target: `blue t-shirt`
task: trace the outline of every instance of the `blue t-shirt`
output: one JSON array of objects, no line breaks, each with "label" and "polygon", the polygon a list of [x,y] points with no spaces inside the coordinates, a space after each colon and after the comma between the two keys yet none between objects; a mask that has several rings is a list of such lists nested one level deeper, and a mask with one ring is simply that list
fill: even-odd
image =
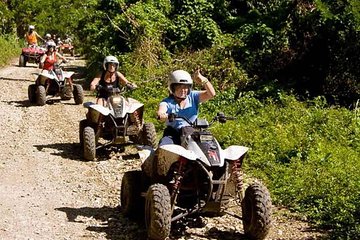
[{"label": "blue t-shirt", "polygon": [[[161,101],[160,105],[166,105],[167,109],[167,114],[174,113],[178,116],[184,117],[193,122],[197,119],[199,104],[200,103],[199,98],[200,92],[198,91],[191,91],[189,95],[187,95],[186,100],[185,107],[181,110],[179,105],[175,100],[173,96],[170,96]],[[166,125],[169,126],[173,127],[175,129],[181,129],[182,127],[189,126],[189,124],[184,120],[180,119],[176,119],[176,120],[172,122],[166,121]]]}]

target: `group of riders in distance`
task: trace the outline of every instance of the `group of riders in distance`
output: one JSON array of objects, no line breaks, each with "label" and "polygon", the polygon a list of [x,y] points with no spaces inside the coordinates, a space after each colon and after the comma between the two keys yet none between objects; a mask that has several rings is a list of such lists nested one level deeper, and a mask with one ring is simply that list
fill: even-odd
[{"label": "group of riders in distance", "polygon": [[[134,144],[144,146],[139,150],[145,153],[140,170],[129,171],[124,174],[121,185],[121,205],[124,215],[129,217],[144,216],[148,238],[153,239],[167,239],[175,222],[185,222],[191,216],[197,218],[203,213],[219,215],[236,206],[240,207],[244,234],[251,239],[265,239],[271,224],[271,199],[267,189],[259,180],[245,185],[242,170],[242,164],[248,148],[243,146],[233,145],[223,149],[208,128],[215,122],[225,123],[226,121],[235,119],[219,111],[210,123],[204,119],[198,119],[199,108],[201,104],[215,97],[216,93],[214,86],[197,68],[191,77],[190,72],[180,69],[170,72],[167,86],[169,95],[159,102],[156,114],[157,120],[164,122],[166,126],[159,142],[156,137],[156,132],[153,123],[145,123],[143,119],[143,104],[134,99],[124,96],[124,91],[136,89],[137,85],[126,78],[119,70],[119,60],[114,56],[106,56],[103,61],[103,70],[90,82],[90,90],[96,92],[96,101],[83,103],[82,87],[73,83],[70,75],[60,78],[57,64],[58,60],[67,61],[65,57],[58,53],[57,46],[62,42],[48,34],[43,38],[36,32],[34,26],[30,26],[25,36],[29,45],[38,46],[37,37],[45,42],[45,53],[41,57],[39,66],[43,69],[35,83],[29,87],[29,101],[43,105],[47,102],[47,95],[60,95],[62,99],[66,99],[68,90],[72,91],[76,104],[83,104],[88,110],[85,118],[79,122],[79,134],[83,157],[87,160],[94,160],[98,149],[109,146]],[[71,39],[63,41],[71,45]],[[238,216],[234,212],[231,216]],[[200,90],[195,90],[194,85]]]}]

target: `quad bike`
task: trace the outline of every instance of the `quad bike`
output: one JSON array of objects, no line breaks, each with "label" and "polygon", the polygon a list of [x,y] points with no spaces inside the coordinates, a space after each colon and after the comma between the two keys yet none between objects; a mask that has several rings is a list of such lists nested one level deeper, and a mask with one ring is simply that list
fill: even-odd
[{"label": "quad bike", "polygon": [[62,54],[70,54],[72,56],[76,55],[75,54],[75,50],[73,45],[65,43],[63,43],[59,45],[59,53]]},{"label": "quad bike", "polygon": [[[204,119],[198,119],[193,123],[184,118],[175,117],[175,119],[182,119],[188,122],[191,127],[186,127],[181,136],[181,145],[171,144],[161,146],[155,151],[147,150],[147,156],[142,164],[142,170],[134,170],[125,173],[122,180],[120,197],[122,210],[126,216],[131,217],[145,215],[145,223],[149,239],[164,239],[168,238],[172,229],[178,222],[183,221],[197,215],[216,216],[223,214],[234,208],[241,208],[242,216],[238,216],[234,213],[229,213],[233,216],[242,219],[245,236],[250,239],[264,239],[269,232],[271,221],[271,202],[270,195],[266,187],[258,181],[254,181],[248,185],[245,191],[242,167],[243,160],[248,150],[248,147],[232,145],[223,150],[213,135],[207,129],[216,121],[224,123],[231,118],[219,112],[210,124]],[[169,116],[169,120],[173,117]]]},{"label": "quad bike", "polygon": [[35,45],[30,45],[27,47],[22,48],[22,52],[19,58],[19,66],[21,67],[25,67],[26,65],[26,63],[33,63],[40,64],[40,60],[43,55],[45,54],[45,50]]},{"label": "quad bike", "polygon": [[106,102],[105,106],[89,102],[84,103],[83,106],[88,109],[85,119],[79,122],[79,131],[80,143],[83,153],[84,158],[89,161],[96,159],[96,150],[110,146],[122,147],[127,145],[136,144],[147,145],[153,147],[157,147],[156,131],[153,123],[144,123],[143,118],[144,105],[136,100],[134,99],[123,96],[127,89],[133,89],[136,87],[129,85],[121,89],[110,86],[104,87],[98,85],[97,90],[103,89],[106,90],[109,96]]},{"label": "quad bike", "polygon": [[37,73],[38,76],[34,84],[29,85],[28,90],[28,96],[30,103],[35,103],[41,106],[45,105],[47,101],[59,96],[63,100],[70,100],[73,94],[75,104],[82,104],[84,97],[83,89],[81,85],[75,84],[70,85],[72,75],[75,73],[73,72],[62,71],[61,64],[54,64],[54,69],[50,71],[42,71],[41,73]]}]

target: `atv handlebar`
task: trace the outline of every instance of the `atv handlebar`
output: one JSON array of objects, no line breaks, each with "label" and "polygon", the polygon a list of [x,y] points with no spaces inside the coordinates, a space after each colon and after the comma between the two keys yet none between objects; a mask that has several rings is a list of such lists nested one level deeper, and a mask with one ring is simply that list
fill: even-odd
[{"label": "atv handlebar", "polygon": [[101,85],[96,85],[96,91],[104,90],[110,93],[122,93],[126,91],[126,89],[133,90],[137,89],[137,86],[133,84],[128,83],[125,85],[126,86],[121,88],[115,87],[114,89],[114,87],[110,85],[105,87]]},{"label": "atv handlebar", "polygon": [[[236,117],[226,116],[225,115],[223,112],[218,112],[217,114],[206,127],[208,127],[210,127],[213,123],[217,121],[221,123],[226,123],[227,120],[236,120]],[[204,124],[198,124],[198,119],[193,123],[187,118],[186,117],[178,116],[178,115],[174,113],[170,113],[168,116],[168,118],[169,122],[173,122],[176,119],[181,119],[185,121],[191,126],[195,127],[199,125],[200,125],[205,127]]]}]

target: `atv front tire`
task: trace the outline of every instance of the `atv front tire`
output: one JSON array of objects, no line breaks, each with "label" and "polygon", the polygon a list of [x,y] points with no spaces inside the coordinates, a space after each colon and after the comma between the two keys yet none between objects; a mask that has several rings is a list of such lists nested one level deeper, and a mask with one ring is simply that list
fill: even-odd
[{"label": "atv front tire", "polygon": [[146,195],[145,212],[145,223],[149,239],[166,239],[170,235],[171,225],[171,208],[170,195],[168,190],[166,186],[162,184],[154,184],[149,187]]},{"label": "atv front tire", "polygon": [[65,85],[62,89],[60,93],[61,100],[70,100],[72,96],[71,92],[72,90],[70,85]]},{"label": "atv front tire", "polygon": [[36,88],[37,88],[36,84],[30,84],[28,87],[28,94],[29,102],[32,103],[36,103]]},{"label": "atv front tire", "polygon": [[142,183],[142,172],[138,170],[134,171],[125,172],[122,179],[120,196],[121,204],[122,209],[125,216],[136,219],[140,215],[144,212],[144,200],[141,196],[141,189],[143,188]]},{"label": "atv front tire", "polygon": [[21,54],[19,58],[19,67],[25,67],[26,65],[26,57],[25,56]]},{"label": "atv front tire", "polygon": [[83,149],[84,141],[84,129],[87,125],[87,119],[84,119],[80,121],[79,124],[79,140],[81,148],[82,149]]},{"label": "atv front tire", "polygon": [[245,236],[250,239],[259,240],[264,240],[269,231],[271,223],[271,201],[269,192],[266,187],[259,183],[255,182],[248,186],[245,192],[245,195],[241,205],[242,207],[242,211],[243,225]]},{"label": "atv front tire", "polygon": [[141,139],[141,143],[145,145],[150,146],[153,148],[157,148],[158,143],[157,140],[156,130],[154,124],[152,123],[144,123],[142,130]]},{"label": "atv front tire", "polygon": [[37,86],[36,97],[36,101],[39,106],[42,106],[46,104],[46,91],[44,86],[43,85],[39,85]]},{"label": "atv front tire", "polygon": [[84,157],[86,160],[91,161],[95,159],[96,155],[96,147],[95,132],[93,128],[89,126],[86,126],[83,131],[83,153]]},{"label": "atv front tire", "polygon": [[75,104],[77,104],[78,105],[83,103],[84,97],[83,89],[81,85],[75,84],[73,86],[73,93]]}]

